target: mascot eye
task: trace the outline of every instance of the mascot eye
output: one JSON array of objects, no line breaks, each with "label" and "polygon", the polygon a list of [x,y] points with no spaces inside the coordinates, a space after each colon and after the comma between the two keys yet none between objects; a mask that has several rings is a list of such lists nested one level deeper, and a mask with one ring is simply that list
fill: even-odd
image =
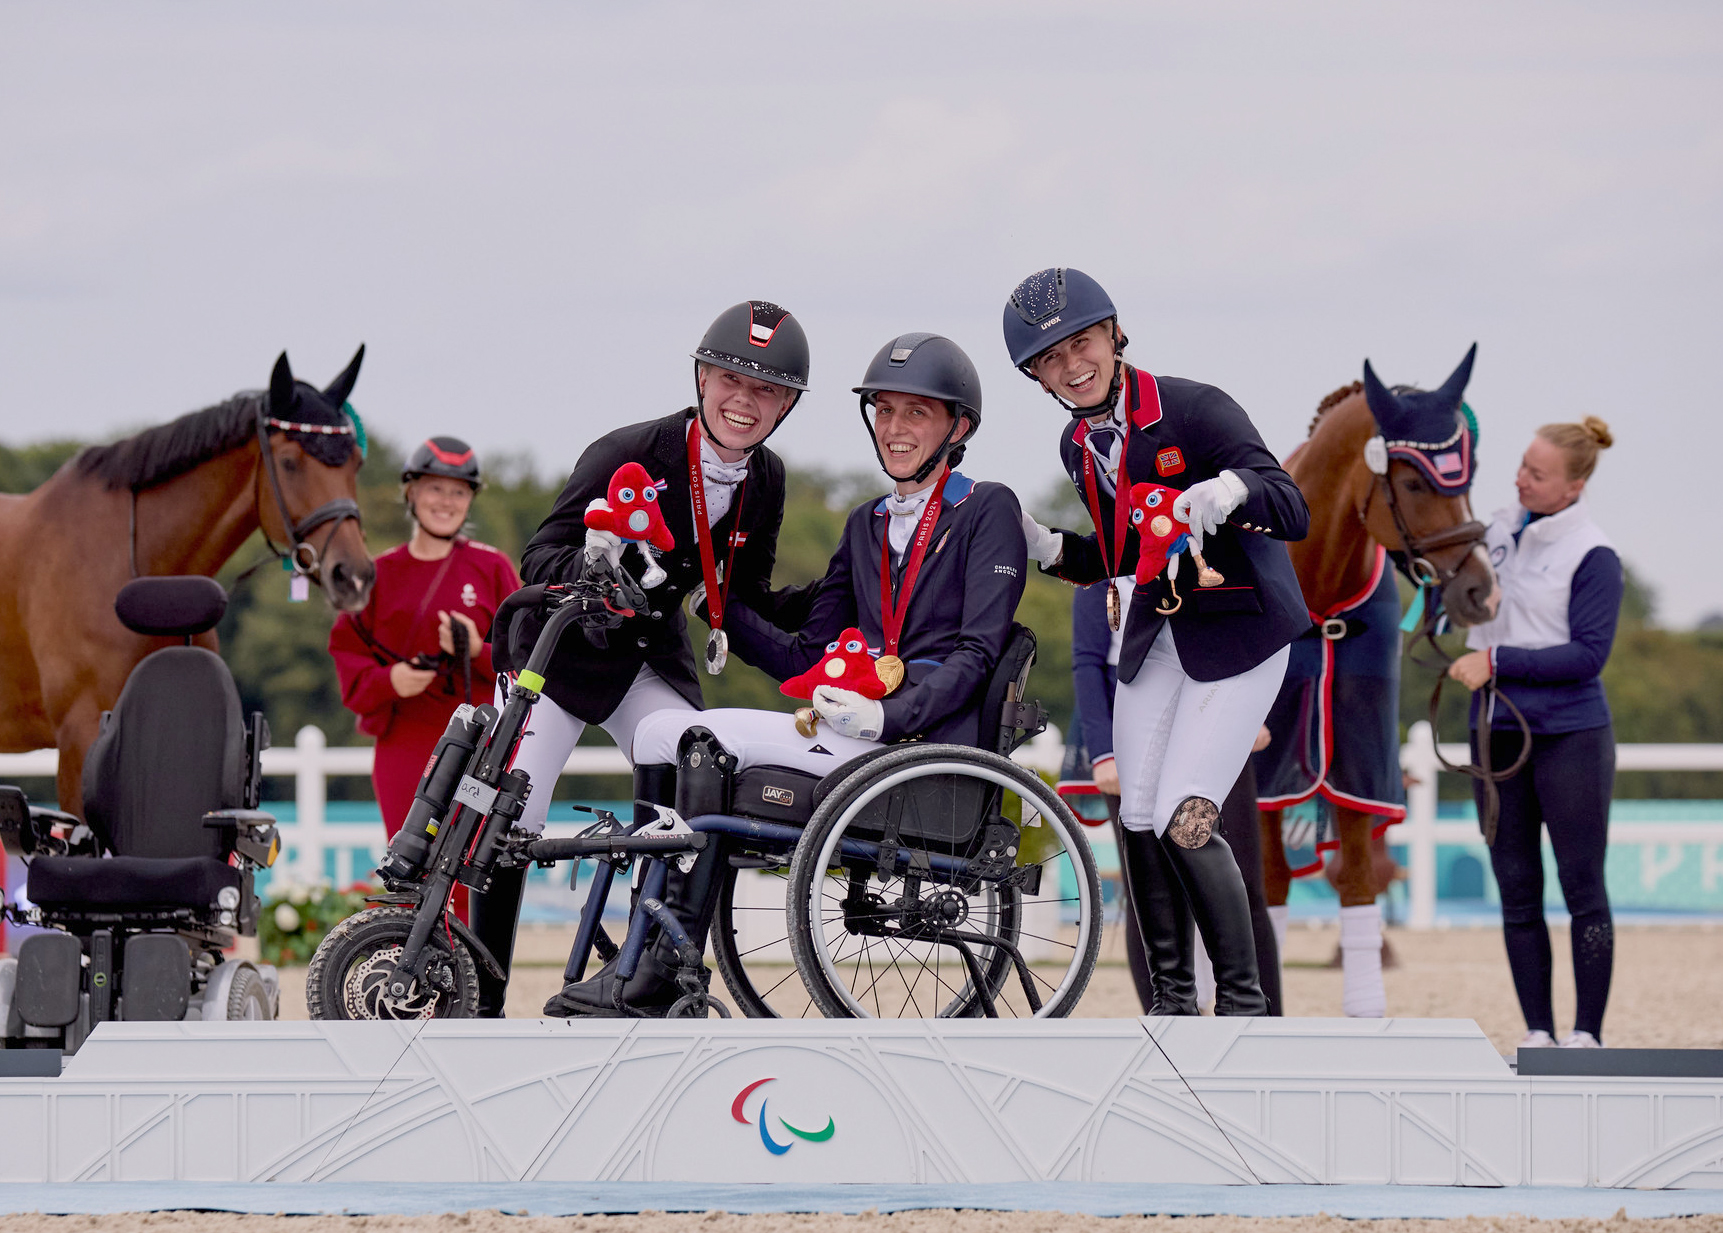
[{"label": "mascot eye", "polygon": [[633,489],[629,487],[622,487],[618,493],[618,499],[623,503],[631,503],[635,501],[635,493]]},{"label": "mascot eye", "polygon": [[1150,508],[1158,507],[1162,502],[1163,494],[1157,491],[1149,493],[1145,500],[1145,504]]},{"label": "mascot eye", "polygon": [[835,641],[827,645],[826,652],[829,654],[837,651],[839,646],[839,642]]},{"label": "mascot eye", "polygon": [[658,492],[656,488],[650,488],[643,491],[642,495],[642,499],[647,502],[655,502],[658,498]]},{"label": "mascot eye", "polygon": [[862,644],[858,641],[853,639],[844,643],[843,649],[847,652],[852,654],[861,652],[863,648]]},{"label": "mascot eye", "polygon": [[1131,517],[1134,525],[1140,525],[1144,520],[1144,512],[1140,509],[1133,511]]}]

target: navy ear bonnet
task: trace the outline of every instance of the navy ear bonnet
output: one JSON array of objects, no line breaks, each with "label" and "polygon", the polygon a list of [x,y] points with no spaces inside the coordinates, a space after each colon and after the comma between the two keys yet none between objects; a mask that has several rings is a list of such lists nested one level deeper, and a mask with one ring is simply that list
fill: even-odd
[{"label": "navy ear bonnet", "polygon": [[1477,350],[1475,342],[1452,374],[1436,391],[1385,387],[1366,358],[1363,365],[1364,392],[1389,457],[1413,463],[1440,492],[1451,496],[1469,491],[1473,476],[1477,432],[1471,415],[1463,400]]},{"label": "navy ear bonnet", "polygon": [[1047,268],[1026,278],[1014,290],[1003,311],[1004,338],[1013,364],[1021,369],[1039,352],[1091,326],[1117,316],[1114,304],[1099,283],[1078,269],[1068,268]]}]

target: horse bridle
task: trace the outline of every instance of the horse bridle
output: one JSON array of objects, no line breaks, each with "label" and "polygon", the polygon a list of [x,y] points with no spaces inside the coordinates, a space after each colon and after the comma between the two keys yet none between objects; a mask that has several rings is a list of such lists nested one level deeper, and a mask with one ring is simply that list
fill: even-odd
[{"label": "horse bridle", "polygon": [[[1486,846],[1493,846],[1499,815],[1498,784],[1517,775],[1525,765],[1533,748],[1529,723],[1512,699],[1498,689],[1493,676],[1482,688],[1486,726],[1478,745],[1478,763],[1454,764],[1441,754],[1438,719],[1447,668],[1456,660],[1436,640],[1440,618],[1433,605],[1426,605],[1423,620],[1414,640],[1425,642],[1442,660],[1429,705],[1429,719],[1437,760],[1445,769],[1471,777],[1484,785],[1484,803],[1479,817]],[[1380,486],[1401,544],[1402,570],[1417,587],[1439,589],[1455,578],[1473,548],[1486,541],[1487,526],[1473,519],[1422,537],[1413,534],[1397,500],[1390,477],[1391,462],[1384,457],[1372,459],[1367,448],[1366,464],[1373,474],[1373,490]],[[1505,705],[1518,725],[1523,739],[1519,755],[1507,769],[1497,771],[1492,765],[1490,718],[1497,703]],[[1451,568],[1440,569],[1427,554],[1455,547],[1463,547]],[[1369,498],[1359,513],[1367,521]],[[1385,463],[1379,472],[1375,463]]]},{"label": "horse bridle", "polygon": [[[289,512],[268,436],[271,427],[287,432],[300,432],[321,435],[355,435],[355,430],[350,423],[336,426],[292,422],[266,416],[262,402],[258,404],[256,421],[262,472],[267,475],[276,510],[291,543],[285,551],[275,544],[260,520],[259,528],[271,553],[288,564],[294,573],[305,576],[321,584],[320,571],[321,561],[341,523],[349,519],[362,524],[360,507],[353,498],[337,498],[318,507],[298,521],[294,521]],[[320,548],[309,540],[311,533],[327,524],[330,528]]]}]

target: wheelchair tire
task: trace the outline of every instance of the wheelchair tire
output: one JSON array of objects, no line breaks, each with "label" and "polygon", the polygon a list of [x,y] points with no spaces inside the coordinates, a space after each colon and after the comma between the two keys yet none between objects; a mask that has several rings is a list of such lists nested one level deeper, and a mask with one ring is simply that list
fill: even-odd
[{"label": "wheelchair tire", "polygon": [[411,907],[383,906],[362,911],[334,926],[312,957],[307,976],[307,1008],[312,1020],[406,1020],[436,1018],[471,1018],[477,1015],[479,993],[477,968],[465,945],[445,932],[434,932],[427,945],[452,989],[414,990],[400,1003],[390,1001],[384,992],[384,983],[411,931],[415,914]]},{"label": "wheelchair tire", "polygon": [[789,881],[786,857],[784,865],[755,869],[728,868],[722,883],[711,935],[715,965],[738,1010],[749,1018],[803,1018],[820,1013],[797,974],[790,949],[785,907]]},{"label": "wheelchair tire", "polygon": [[[1037,774],[999,755],[963,745],[910,745],[869,761],[830,792],[811,818],[791,860],[788,924],[795,964],[814,1003],[828,1017],[968,1017],[986,1013],[987,1004],[961,952],[968,949],[998,1016],[1066,1017],[1073,1011],[1093,973],[1101,940],[1101,895],[1098,874],[1081,825],[1058,795]],[[931,818],[932,829],[944,824],[957,839],[949,842],[916,834],[915,825],[931,824],[921,813],[910,819],[913,788],[902,794],[900,850],[918,872],[877,881],[875,863],[846,847],[858,840],[876,850],[882,809],[869,809],[881,796],[921,778],[934,778],[927,800],[979,798],[986,802],[985,822],[1017,810],[1019,822],[1033,813],[1041,825],[1022,828],[1012,855],[1034,843],[1042,854],[1024,863],[1040,865],[1038,892],[1026,897],[1021,866],[999,877],[945,879],[936,869],[952,855],[972,859],[976,851],[961,818]],[[1023,953],[1025,975],[1012,952]]]},{"label": "wheelchair tire", "polygon": [[235,974],[229,986],[225,1017],[229,1021],[272,1021],[275,1017],[270,994],[261,974],[248,965],[240,968]]}]

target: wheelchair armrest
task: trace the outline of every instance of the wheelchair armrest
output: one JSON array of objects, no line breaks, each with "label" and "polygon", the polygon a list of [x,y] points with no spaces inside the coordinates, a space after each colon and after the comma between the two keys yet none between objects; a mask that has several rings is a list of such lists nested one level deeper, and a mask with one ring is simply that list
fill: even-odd
[{"label": "wheelchair armrest", "polygon": [[14,785],[0,785],[0,848],[27,857],[39,855],[97,855],[99,848],[92,833],[77,816],[56,809],[30,804],[24,792]]},{"label": "wheelchair armrest", "polygon": [[232,831],[230,847],[244,859],[254,865],[265,868],[272,866],[281,851],[275,816],[262,811],[246,809],[228,809],[208,812],[203,816],[203,825],[208,828]]}]

